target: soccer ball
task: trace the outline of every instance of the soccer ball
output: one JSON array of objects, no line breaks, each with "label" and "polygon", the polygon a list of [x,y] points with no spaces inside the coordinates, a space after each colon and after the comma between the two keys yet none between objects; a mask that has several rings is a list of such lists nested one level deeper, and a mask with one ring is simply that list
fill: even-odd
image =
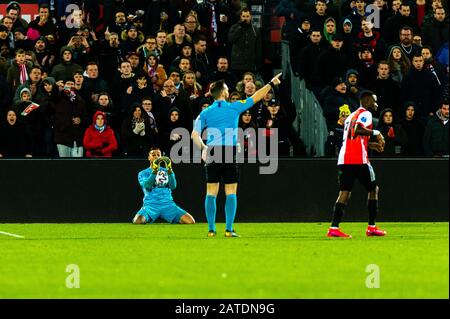
[{"label": "soccer ball", "polygon": [[165,187],[168,183],[168,176],[167,172],[163,170],[159,170],[157,174],[155,179],[155,183],[157,187]]}]

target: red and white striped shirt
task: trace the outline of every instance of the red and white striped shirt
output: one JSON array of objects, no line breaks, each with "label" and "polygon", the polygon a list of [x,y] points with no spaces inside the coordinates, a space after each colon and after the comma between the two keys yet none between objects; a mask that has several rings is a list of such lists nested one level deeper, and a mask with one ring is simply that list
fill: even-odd
[{"label": "red and white striped shirt", "polygon": [[358,125],[368,129],[372,129],[372,115],[369,111],[362,107],[361,107],[349,115],[345,121],[344,127],[343,140],[338,159],[338,165],[347,164],[369,164],[368,153],[368,144],[370,136],[355,135],[356,126]]}]

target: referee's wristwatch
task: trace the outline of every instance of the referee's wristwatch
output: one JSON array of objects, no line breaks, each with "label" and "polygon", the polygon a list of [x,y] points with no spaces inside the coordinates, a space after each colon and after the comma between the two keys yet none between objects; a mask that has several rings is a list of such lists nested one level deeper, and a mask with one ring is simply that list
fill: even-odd
[{"label": "referee's wristwatch", "polygon": [[271,80],[269,83],[269,84],[273,90],[274,89],[275,89],[276,86],[275,85]]}]

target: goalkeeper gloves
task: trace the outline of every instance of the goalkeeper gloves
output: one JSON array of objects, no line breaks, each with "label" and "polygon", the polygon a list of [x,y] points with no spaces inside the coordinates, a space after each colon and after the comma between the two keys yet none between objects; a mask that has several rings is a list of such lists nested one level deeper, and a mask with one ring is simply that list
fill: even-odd
[{"label": "goalkeeper gloves", "polygon": [[160,166],[160,158],[156,158],[158,159],[153,160],[151,164],[151,168],[152,168],[154,174],[156,174]]},{"label": "goalkeeper gloves", "polygon": [[169,174],[173,173],[172,172],[172,164],[170,158],[169,158],[165,156],[163,157],[161,157],[161,162],[165,164],[164,165],[168,171]]}]

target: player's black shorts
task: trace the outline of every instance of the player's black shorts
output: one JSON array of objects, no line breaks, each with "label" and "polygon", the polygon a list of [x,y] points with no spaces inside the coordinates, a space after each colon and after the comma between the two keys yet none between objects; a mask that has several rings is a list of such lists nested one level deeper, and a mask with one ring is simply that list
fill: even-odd
[{"label": "player's black shorts", "polygon": [[231,184],[239,182],[239,166],[236,159],[237,151],[236,147],[220,147],[221,151],[221,156],[214,156],[214,154],[219,155],[218,150],[218,146],[212,147],[210,153],[212,157],[208,157],[205,165],[206,179],[207,183],[218,183],[222,182],[226,184]]},{"label": "player's black shorts", "polygon": [[377,185],[373,168],[370,164],[346,164],[344,165],[338,165],[339,171],[338,175],[339,179],[340,191],[351,191],[353,187],[356,178],[363,185],[368,192],[374,191]]}]

